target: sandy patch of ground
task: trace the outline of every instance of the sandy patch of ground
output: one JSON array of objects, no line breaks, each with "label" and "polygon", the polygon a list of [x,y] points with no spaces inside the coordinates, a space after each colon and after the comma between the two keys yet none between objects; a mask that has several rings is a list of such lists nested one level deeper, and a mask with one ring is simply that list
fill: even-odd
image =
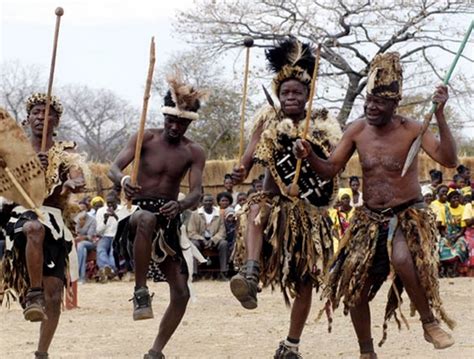
[{"label": "sandy patch of ground", "polygon": [[[168,358],[272,358],[279,341],[286,336],[289,322],[289,311],[284,305],[282,295],[277,291],[264,290],[259,296],[259,307],[253,311],[244,310],[230,294],[228,282],[201,281],[194,284],[199,299],[190,305],[182,323],[164,351]],[[151,290],[155,292],[154,305],[155,319],[138,322],[132,320],[131,304],[128,300],[133,290],[133,282],[112,282],[105,284],[86,284],[79,287],[79,309],[63,312],[57,332],[50,349],[50,358],[141,358],[150,347],[157,332],[160,317],[167,305],[168,291],[166,284],[150,284]],[[474,279],[470,278],[441,279],[441,292],[447,311],[459,323],[453,334],[457,343],[452,347],[443,351],[437,351],[423,339],[421,325],[417,319],[409,317],[410,331],[405,328],[398,332],[395,322],[390,323],[387,343],[377,350],[380,358],[457,358],[474,358]],[[349,317],[344,317],[341,311],[336,312],[332,333],[328,335],[326,319],[316,323],[314,319],[321,305],[316,294],[313,300],[313,308],[302,338],[301,352],[304,358],[358,358],[357,342]],[[20,306],[15,304],[9,311],[4,308],[0,310],[0,358],[31,358],[36,346],[39,324],[24,322]],[[388,287],[386,283],[372,304],[372,320],[374,343],[381,339],[384,306]],[[408,303],[403,303],[404,313],[408,316],[409,312]]]}]

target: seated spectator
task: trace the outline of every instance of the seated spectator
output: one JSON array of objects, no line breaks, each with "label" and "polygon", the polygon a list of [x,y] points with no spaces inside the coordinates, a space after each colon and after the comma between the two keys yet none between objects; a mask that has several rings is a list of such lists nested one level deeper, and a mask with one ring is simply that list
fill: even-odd
[{"label": "seated spectator", "polygon": [[443,179],[443,175],[441,171],[435,169],[431,169],[429,172],[430,177],[431,181],[430,183],[423,186],[422,187],[422,192],[428,190],[428,189],[432,191],[433,195],[435,194],[439,185],[442,184]]},{"label": "seated spectator", "polygon": [[469,252],[469,256],[468,260],[466,264],[468,268],[467,273],[468,276],[474,276],[474,212],[473,208],[472,197],[471,200],[465,204],[462,219],[465,224],[465,237]]},{"label": "seated spectator", "polygon": [[217,194],[217,202],[219,209],[220,214],[223,219],[224,219],[224,215],[225,211],[228,207],[232,206],[233,199],[231,194],[228,192],[221,192]]},{"label": "seated spectator", "polygon": [[229,193],[231,195],[232,199],[230,205],[235,205],[237,201],[237,192],[233,191],[233,186],[234,186],[231,174],[225,174],[224,179],[224,185],[225,191]]},{"label": "seated spectator", "polygon": [[99,281],[103,283],[114,276],[116,271],[112,245],[116,232],[117,232],[118,220],[117,212],[120,208],[118,194],[114,191],[110,191],[106,197],[106,206],[100,207],[97,211],[96,217],[97,225],[97,233],[100,237],[97,243],[97,265],[99,269]]},{"label": "seated spectator", "polygon": [[361,191],[359,191],[360,185],[360,181],[358,177],[356,176],[351,176],[349,179],[349,185],[352,191],[351,199],[350,204],[353,207],[358,207],[363,205],[363,195]]},{"label": "seated spectator", "polygon": [[260,175],[257,179],[252,180],[252,181],[251,185],[255,192],[258,192],[263,190],[263,179]]},{"label": "seated spectator", "polygon": [[224,221],[226,233],[226,240],[228,244],[229,252],[229,257],[232,252],[234,246],[236,233],[236,226],[237,220],[235,215],[235,211],[232,207],[228,207],[225,211],[224,217]]},{"label": "seated spectator", "polygon": [[459,190],[464,187],[466,186],[466,182],[463,176],[458,173],[453,176],[453,180],[448,184],[449,188],[457,190]]},{"label": "seated spectator", "polygon": [[[210,194],[205,194],[202,201],[203,205],[197,211],[193,212],[189,220],[187,230],[189,238],[198,249],[201,250],[205,248],[217,249],[219,256],[220,271],[219,280],[227,280],[226,274],[228,270],[228,244],[226,240],[226,232],[223,218],[219,215],[219,210],[213,206],[214,202],[214,197]],[[197,267],[197,262],[195,261],[193,273],[195,278],[198,274]]]},{"label": "seated spectator", "polygon": [[247,193],[243,192],[240,192],[237,197],[237,203],[234,208],[235,210],[235,212],[238,212],[240,210],[247,200],[248,196]]},{"label": "seated spectator", "polygon": [[467,167],[461,164],[457,168],[457,172],[460,176],[464,178],[465,182],[465,185],[471,187],[471,189],[474,189],[474,179],[473,181],[470,177],[470,168]]},{"label": "seated spectator", "polygon": [[427,206],[430,206],[434,199],[434,195],[432,190],[430,186],[423,186],[421,190],[424,202]]},{"label": "seated spectator", "polygon": [[447,201],[447,195],[449,188],[445,185],[443,184],[438,186],[437,191],[437,199],[432,202],[430,206],[434,213],[435,213],[437,223],[439,230],[441,226],[442,228],[441,220],[442,222],[442,214],[446,209],[448,204]]},{"label": "seated spectator", "polygon": [[95,239],[96,241],[96,219],[87,213],[87,207],[84,202],[80,202],[81,212],[75,216],[75,222],[76,223],[75,230],[76,234],[75,241],[77,251],[79,272],[79,278],[78,283],[81,284],[85,283],[86,279],[86,266],[87,256],[89,252],[96,249]]},{"label": "seated spectator", "polygon": [[97,212],[99,208],[103,207],[105,202],[103,198],[101,196],[97,196],[91,199],[90,206],[91,207],[89,213],[91,216],[95,217]]},{"label": "seated spectator", "polygon": [[449,205],[445,207],[445,211],[440,213],[442,228],[439,248],[441,267],[441,276],[446,276],[453,277],[458,275],[458,265],[464,263],[468,258],[468,252],[466,242],[464,236],[465,228],[465,224],[462,220],[464,209],[460,203],[460,194],[454,190],[450,190],[447,197]]}]

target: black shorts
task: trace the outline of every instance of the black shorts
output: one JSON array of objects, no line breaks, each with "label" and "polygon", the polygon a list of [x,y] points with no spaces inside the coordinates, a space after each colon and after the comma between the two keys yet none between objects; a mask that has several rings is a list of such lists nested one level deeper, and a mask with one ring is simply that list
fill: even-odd
[{"label": "black shorts", "polygon": [[[43,276],[50,276],[55,277],[65,282],[65,273],[68,255],[72,246],[72,243],[66,242],[64,238],[54,239],[50,230],[45,225],[45,236],[43,244]],[[14,250],[16,250],[19,263],[15,263],[15,265],[22,265],[26,266],[26,259],[25,255],[27,239],[23,231],[23,227],[26,222],[37,219],[37,215],[32,211],[28,211],[21,214],[16,223],[8,223],[6,230],[7,234],[13,242]]]},{"label": "black shorts", "polygon": [[381,278],[386,279],[390,272],[390,261],[387,249],[387,242],[389,231],[389,222],[388,221],[379,224],[377,241],[376,244],[376,248],[371,268],[370,267],[369,273],[373,276]]}]

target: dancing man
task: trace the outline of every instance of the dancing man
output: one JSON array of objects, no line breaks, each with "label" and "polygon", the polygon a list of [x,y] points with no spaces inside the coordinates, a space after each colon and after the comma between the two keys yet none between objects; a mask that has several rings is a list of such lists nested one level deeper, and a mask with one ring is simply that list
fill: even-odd
[{"label": "dancing man", "polygon": [[[137,135],[132,136],[124,149],[119,153],[112,166],[109,175],[115,184],[121,184],[127,198],[132,200],[137,209],[126,221],[125,230],[118,230],[121,254],[134,259],[135,271],[135,288],[133,298],[133,320],[140,320],[153,318],[151,299],[146,282],[150,261],[158,266],[170,287],[170,303],[161,320],[159,331],[152,348],[144,357],[149,359],[164,358],[162,351],[182,319],[190,296],[188,285],[189,269],[193,264],[186,264],[180,244],[180,213],[197,205],[201,196],[202,174],[205,162],[205,154],[203,148],[186,137],[185,132],[192,121],[198,119],[197,111],[200,107],[200,101],[206,93],[183,83],[177,75],[168,79],[170,88],[165,97],[162,109],[165,120],[163,129],[147,129],[144,134],[138,177],[138,184],[133,185],[129,177],[122,172],[134,159]],[[178,197],[181,181],[189,170],[189,192],[184,199],[178,201]]]},{"label": "dancing man", "polygon": [[[328,159],[323,159],[312,151],[309,142],[298,141],[294,149],[296,155],[307,160],[315,172],[326,178],[334,177],[344,166],[357,149],[363,173],[363,207],[357,207],[334,262],[330,269],[329,282],[323,293],[332,301],[334,309],[343,298],[345,315],[349,312],[359,341],[361,358],[376,358],[372,341],[369,303],[392,270],[395,274],[386,309],[382,345],[386,338],[387,322],[393,315],[399,324],[396,311],[401,306],[401,295],[404,287],[412,303],[420,315],[425,339],[439,349],[451,346],[454,342],[453,338],[441,328],[432,310],[452,328],[454,324],[445,313],[439,293],[438,274],[438,257],[436,251],[437,231],[434,213],[425,206],[420,192],[417,159],[413,163],[405,176],[401,177],[402,168],[411,144],[420,132],[420,124],[395,113],[402,94],[402,73],[398,52],[376,55],[371,65],[368,78],[366,101],[364,105],[364,116],[357,120],[348,127],[336,148]],[[457,164],[456,147],[444,116],[444,109],[448,96],[447,87],[438,85],[432,100],[437,103],[436,117],[440,136],[439,140],[430,132],[425,133],[422,140],[422,147],[429,156],[442,165],[452,168]]]},{"label": "dancing man", "polygon": [[60,317],[63,288],[66,282],[68,255],[72,247],[73,237],[65,223],[72,222],[64,215],[70,193],[81,192],[85,185],[84,173],[86,168],[81,156],[72,152],[75,147],[74,142],[56,142],[53,138],[64,108],[56,97],[52,96],[49,114],[49,124],[46,145],[46,152],[41,152],[42,135],[45,118],[46,94],[36,93],[29,98],[26,105],[27,115],[26,125],[31,129],[31,145],[37,153],[45,174],[46,184],[46,197],[40,210],[44,215],[43,219],[38,218],[35,212],[21,206],[14,207],[7,228],[7,248],[12,248],[6,252],[3,266],[5,290],[14,289],[18,294],[22,305],[25,319],[32,322],[41,322],[39,341],[35,358],[48,358],[48,350],[54,335]]},{"label": "dancing man", "polygon": [[[272,104],[265,106],[258,112],[253,132],[240,167],[234,169],[233,176],[235,183],[241,183],[250,171],[254,162],[262,164],[265,168],[263,191],[252,194],[242,209],[235,258],[241,265],[240,272],[230,280],[231,291],[245,309],[257,308],[257,295],[259,280],[266,286],[281,286],[287,306],[291,295],[294,300],[291,312],[290,326],[287,338],[281,342],[274,358],[300,358],[299,342],[311,305],[313,287],[318,288],[322,282],[324,270],[332,254],[331,226],[323,214],[337,191],[335,180],[324,181],[309,171],[308,163],[303,160],[298,196],[294,197],[287,194],[287,188],[294,179],[296,159],[292,152],[293,144],[303,131],[306,104],[309,100],[309,89],[315,61],[310,45],[301,43],[294,38],[288,38],[266,52],[269,67],[276,73],[272,85],[281,107]],[[337,121],[330,119],[325,109],[312,112],[308,141],[321,156],[329,156],[331,145],[339,140],[341,132]]]}]

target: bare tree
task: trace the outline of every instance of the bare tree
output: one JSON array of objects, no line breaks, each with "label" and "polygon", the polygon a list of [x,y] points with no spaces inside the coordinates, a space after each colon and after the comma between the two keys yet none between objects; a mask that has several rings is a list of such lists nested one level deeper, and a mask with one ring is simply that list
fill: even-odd
[{"label": "bare tree", "polygon": [[[429,86],[429,92],[444,72],[439,69],[446,66],[446,56],[452,57],[467,26],[471,20],[470,15],[474,10],[469,1],[403,0],[395,1],[291,0],[231,0],[225,1],[197,0],[195,6],[178,14],[175,29],[190,42],[201,45],[202,50],[216,55],[240,46],[244,36],[252,36],[255,40],[255,46],[264,48],[272,45],[275,40],[291,34],[303,40],[322,44],[321,76],[325,76],[326,89],[318,94],[328,105],[335,104],[339,110],[338,119],[341,124],[345,124],[357,99],[365,87],[369,65],[375,54],[398,50],[405,65],[406,88],[418,88]],[[470,77],[472,83],[472,71]]]},{"label": "bare tree", "polygon": [[[190,83],[199,88],[207,88],[210,92],[210,97],[203,104],[199,111],[200,119],[192,122],[186,134],[205,148],[208,159],[227,158],[234,158],[238,150],[239,136],[240,110],[242,95],[241,83],[226,79],[221,75],[225,70],[207,57],[203,56],[202,52],[196,50],[173,56],[162,71],[157,72],[154,83],[154,90],[163,97],[168,89],[165,80],[167,75],[177,70],[181,72],[186,82]],[[253,105],[250,100],[247,105],[247,112],[252,113]]]},{"label": "bare tree", "polygon": [[10,114],[17,122],[22,122],[26,117],[26,109],[25,105],[28,97],[35,92],[40,91],[45,91],[46,87],[46,82],[43,71],[39,66],[24,66],[18,61],[13,61],[11,62],[3,63],[0,72],[0,103]]},{"label": "bare tree", "polygon": [[63,88],[61,92],[65,109],[61,122],[60,135],[77,141],[80,149],[86,152],[92,161],[105,162],[113,159],[129,137],[137,128],[132,123],[138,123],[139,111],[120,98],[109,90],[102,89],[96,90],[83,86],[68,86]]}]

